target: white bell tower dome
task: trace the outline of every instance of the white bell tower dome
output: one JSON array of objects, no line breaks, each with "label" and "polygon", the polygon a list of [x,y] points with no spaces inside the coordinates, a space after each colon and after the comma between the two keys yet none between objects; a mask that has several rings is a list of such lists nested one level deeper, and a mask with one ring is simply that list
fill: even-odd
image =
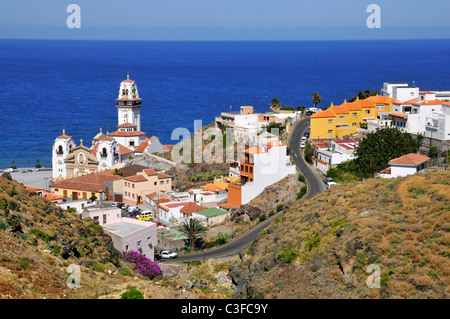
[{"label": "white bell tower dome", "polygon": [[121,82],[119,92],[118,98],[116,100],[116,105],[118,109],[118,125],[129,123],[137,126],[137,130],[140,131],[140,109],[142,104],[142,100],[139,95],[136,83],[134,80],[129,79],[129,75],[127,73],[127,79]]}]

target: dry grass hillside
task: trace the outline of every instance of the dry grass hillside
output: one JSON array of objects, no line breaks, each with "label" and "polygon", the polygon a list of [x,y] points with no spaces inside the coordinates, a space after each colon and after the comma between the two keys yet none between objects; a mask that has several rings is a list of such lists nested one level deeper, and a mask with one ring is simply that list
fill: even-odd
[{"label": "dry grass hillside", "polygon": [[[261,232],[238,265],[231,267],[230,274],[237,288],[233,297],[240,298],[450,298],[450,171],[433,171],[404,178],[390,179],[368,179],[362,182],[350,182],[336,186],[309,200],[292,204],[284,215],[276,219],[268,229]],[[377,265],[381,271],[380,288],[369,288],[366,283],[370,274],[366,270],[371,263]]]},{"label": "dry grass hillside", "polygon": [[[118,298],[130,287],[135,287],[142,291],[145,298],[230,298],[233,292],[231,281],[227,278],[229,262],[220,263],[210,262],[196,266],[179,264],[174,273],[167,265],[160,265],[164,272],[162,277],[157,277],[152,280],[142,276],[134,270],[134,266],[123,261],[120,257],[120,253],[113,246],[110,237],[103,233],[102,228],[91,220],[83,220],[75,213],[64,211],[48,200],[27,190],[21,184],[0,176],[0,299],[57,299],[61,298],[76,299]],[[79,265],[81,272],[80,288],[69,288],[66,281],[68,275],[67,270],[71,264]],[[193,285],[185,285],[187,280],[192,281]]]}]

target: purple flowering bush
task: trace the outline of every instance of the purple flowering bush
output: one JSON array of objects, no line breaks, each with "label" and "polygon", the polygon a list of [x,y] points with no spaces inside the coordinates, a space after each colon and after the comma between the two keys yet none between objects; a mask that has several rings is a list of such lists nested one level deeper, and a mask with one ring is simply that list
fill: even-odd
[{"label": "purple flowering bush", "polygon": [[157,276],[164,274],[157,263],[150,260],[150,259],[136,251],[124,251],[122,254],[122,259],[128,262],[135,264],[136,269],[139,273],[152,279]]}]

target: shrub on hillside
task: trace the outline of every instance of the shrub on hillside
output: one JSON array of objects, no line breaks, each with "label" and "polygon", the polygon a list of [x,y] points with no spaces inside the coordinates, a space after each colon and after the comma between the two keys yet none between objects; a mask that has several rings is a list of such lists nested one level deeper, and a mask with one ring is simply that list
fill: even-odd
[{"label": "shrub on hillside", "polygon": [[136,269],[139,273],[152,279],[157,276],[164,274],[157,263],[150,260],[150,259],[136,251],[124,251],[123,254],[122,259],[128,262],[135,264]]}]

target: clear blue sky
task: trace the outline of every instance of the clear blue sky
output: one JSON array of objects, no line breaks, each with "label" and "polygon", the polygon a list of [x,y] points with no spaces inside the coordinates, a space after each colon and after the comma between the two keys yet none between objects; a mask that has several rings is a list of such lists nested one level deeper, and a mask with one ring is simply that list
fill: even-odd
[{"label": "clear blue sky", "polygon": [[[373,39],[450,38],[450,0],[373,0],[369,1],[361,0],[121,0],[17,0],[3,3],[0,13],[0,38],[63,39],[135,40],[284,40]],[[366,24],[367,17],[371,14],[366,12],[366,7],[373,2],[381,7],[381,29],[369,29]],[[69,29],[66,25],[66,20],[70,13],[65,12],[70,3],[78,4],[81,9],[81,29]]]}]

